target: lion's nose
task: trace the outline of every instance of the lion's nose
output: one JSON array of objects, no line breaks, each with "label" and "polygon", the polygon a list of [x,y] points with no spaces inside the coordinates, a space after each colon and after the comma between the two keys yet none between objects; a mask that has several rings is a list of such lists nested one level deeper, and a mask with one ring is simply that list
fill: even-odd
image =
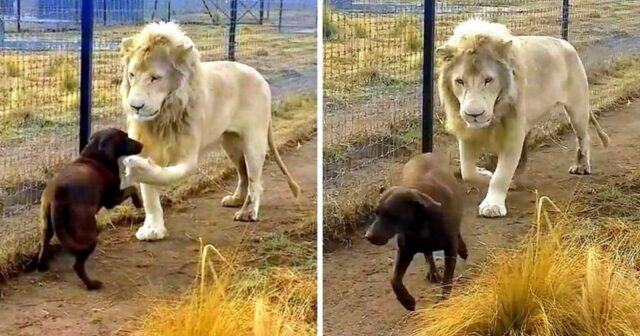
[{"label": "lion's nose", "polygon": [[134,110],[138,111],[144,107],[144,104],[137,106],[130,104],[130,105]]},{"label": "lion's nose", "polygon": [[483,109],[476,109],[472,110],[465,110],[465,114],[468,116],[473,117],[477,117],[483,114],[484,114],[485,110]]}]

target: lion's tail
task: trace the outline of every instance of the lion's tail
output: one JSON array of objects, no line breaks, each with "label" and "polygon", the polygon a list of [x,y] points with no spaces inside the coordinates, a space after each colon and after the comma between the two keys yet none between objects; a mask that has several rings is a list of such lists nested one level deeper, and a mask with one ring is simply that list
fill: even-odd
[{"label": "lion's tail", "polygon": [[594,126],[601,141],[604,147],[608,147],[610,140],[609,136],[605,133],[596,119],[594,114],[590,111],[590,121]]},{"label": "lion's tail", "polygon": [[268,130],[268,144],[271,152],[278,166],[287,179],[288,184],[293,195],[296,199],[298,197],[301,191],[300,186],[296,183],[292,177],[283,161],[275,144],[273,137],[273,133],[271,123]]}]

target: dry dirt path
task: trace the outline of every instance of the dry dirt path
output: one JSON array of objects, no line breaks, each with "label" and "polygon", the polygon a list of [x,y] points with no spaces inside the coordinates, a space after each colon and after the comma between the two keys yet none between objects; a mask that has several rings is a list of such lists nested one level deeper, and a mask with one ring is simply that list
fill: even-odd
[{"label": "dry dirt path", "polygon": [[[567,170],[574,157],[575,142],[573,134],[567,134],[557,142],[549,142],[531,154],[524,180],[526,186],[520,190],[510,192],[507,203],[508,217],[500,219],[484,219],[477,216],[477,208],[486,190],[470,192],[466,199],[466,208],[463,226],[463,235],[469,248],[470,258],[465,262],[459,259],[456,276],[468,274],[469,267],[480,264],[495,247],[510,247],[520,242],[532,223],[536,188],[541,195],[547,195],[561,203],[568,200],[578,184],[603,183],[623,177],[630,168],[640,164],[640,102],[600,116],[601,124],[612,138],[610,148],[603,148],[593,131],[592,161],[593,175],[581,177],[568,175]],[[409,315],[396,300],[388,281],[392,268],[396,248],[394,240],[383,247],[374,246],[363,240],[361,236],[354,236],[351,246],[324,255],[324,331],[326,336],[369,335],[404,335],[411,329]],[[424,279],[427,266],[422,256],[416,256],[405,278],[405,283],[418,302],[418,308],[432,305],[436,289]],[[442,273],[442,259],[436,260]],[[450,146],[436,150],[451,151]]]},{"label": "dry dirt path", "polygon": [[[170,237],[162,241],[147,243],[136,241],[133,235],[139,224],[107,230],[101,234],[98,248],[90,259],[87,272],[104,283],[104,289],[87,293],[71,268],[73,261],[71,256],[58,254],[52,262],[50,271],[45,273],[35,272],[21,275],[0,287],[0,336],[51,335],[128,335],[132,330],[132,322],[146,311],[150,298],[172,297],[183,293],[193,281],[199,256],[199,244],[195,239],[199,238],[224,250],[235,249],[241,242],[252,252],[260,247],[260,240],[278,232],[283,233],[295,230],[298,225],[309,225],[309,218],[315,219],[316,205],[316,167],[317,145],[315,138],[298,148],[288,151],[283,158],[294,177],[304,190],[298,201],[292,198],[285,179],[272,160],[268,160],[264,173],[264,194],[260,221],[256,223],[238,223],[231,220],[236,209],[221,208],[220,199],[235,187],[235,181],[228,181],[179,207],[166,210],[165,215]],[[307,238],[315,241],[315,236]]]}]

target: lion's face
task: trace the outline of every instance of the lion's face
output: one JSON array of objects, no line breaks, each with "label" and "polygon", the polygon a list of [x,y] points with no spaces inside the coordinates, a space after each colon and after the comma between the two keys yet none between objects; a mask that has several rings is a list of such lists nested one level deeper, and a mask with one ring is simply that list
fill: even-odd
[{"label": "lion's face", "polygon": [[458,100],[460,105],[459,113],[461,117],[470,128],[480,128],[488,126],[494,118],[494,108],[499,97],[502,92],[509,84],[508,79],[504,73],[508,70],[498,61],[480,53],[478,54],[471,54],[462,56],[457,63],[451,69],[449,80],[452,91]]},{"label": "lion's face", "polygon": [[185,108],[193,94],[190,80],[198,70],[199,54],[194,45],[192,40],[183,33],[176,23],[149,23],[140,33],[132,37],[124,38],[121,45],[121,53],[123,57],[123,76],[120,90],[123,107],[130,119],[141,121],[164,120],[174,120]]},{"label": "lion's face", "polygon": [[134,55],[131,59],[126,67],[125,79],[128,83],[129,89],[124,98],[123,104],[126,111],[130,116],[141,121],[147,121],[155,119],[161,112],[162,105],[167,97],[174,88],[172,83],[175,83],[173,72],[174,70],[168,61],[163,60],[158,57],[144,61],[141,58]]}]

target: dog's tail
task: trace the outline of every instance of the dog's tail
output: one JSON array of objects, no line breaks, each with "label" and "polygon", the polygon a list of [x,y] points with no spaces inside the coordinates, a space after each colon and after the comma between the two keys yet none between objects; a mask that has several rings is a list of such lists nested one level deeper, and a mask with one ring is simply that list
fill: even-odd
[{"label": "dog's tail", "polygon": [[268,142],[269,148],[278,166],[282,173],[286,176],[288,184],[294,197],[297,198],[301,192],[300,186],[295,182],[281,158],[278,150],[273,138],[272,124],[270,123],[268,131]]},{"label": "dog's tail", "polygon": [[590,112],[590,121],[594,126],[601,141],[604,147],[606,147],[609,145],[610,139],[609,137],[604,131],[599,124],[594,115],[593,112]]}]

